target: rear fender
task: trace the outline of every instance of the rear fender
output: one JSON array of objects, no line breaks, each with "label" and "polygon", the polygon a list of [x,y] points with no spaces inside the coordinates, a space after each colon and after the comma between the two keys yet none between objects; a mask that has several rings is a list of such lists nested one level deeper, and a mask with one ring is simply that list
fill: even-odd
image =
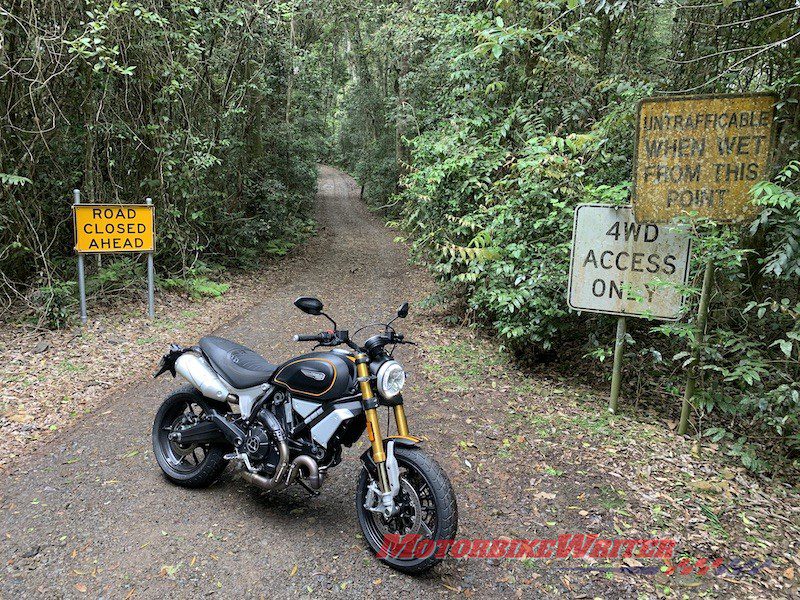
[{"label": "rear fender", "polygon": [[157,378],[165,372],[170,372],[173,377],[176,377],[175,363],[179,357],[185,353],[200,350],[196,347],[185,347],[175,344],[170,344],[169,352],[162,357],[159,363],[157,370],[153,375],[153,378]]}]

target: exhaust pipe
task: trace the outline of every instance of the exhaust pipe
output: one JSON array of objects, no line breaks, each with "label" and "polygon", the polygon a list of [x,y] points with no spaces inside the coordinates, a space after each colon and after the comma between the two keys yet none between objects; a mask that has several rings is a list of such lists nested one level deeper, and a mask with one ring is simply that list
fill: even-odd
[{"label": "exhaust pipe", "polygon": [[300,455],[292,461],[287,478],[286,485],[289,486],[296,479],[301,467],[305,467],[308,474],[307,480],[310,487],[315,490],[319,489],[323,482],[323,476],[319,471],[318,463],[311,457],[307,455]]},{"label": "exhaust pipe", "polygon": [[216,400],[227,401],[230,394],[228,389],[223,382],[210,366],[204,357],[192,352],[186,352],[179,357],[175,362],[175,371],[188,382],[201,392],[203,396]]},{"label": "exhaust pipe", "polygon": [[272,490],[278,486],[285,471],[289,456],[289,451],[288,446],[285,440],[281,440],[278,445],[279,449],[279,462],[277,467],[273,476],[269,478],[259,474],[248,471],[242,471],[241,475],[244,480],[257,486],[267,491]]},{"label": "exhaust pipe", "polygon": [[[314,459],[307,455],[300,455],[293,460],[289,468],[285,483],[283,483],[283,487],[287,487],[292,484],[300,473],[300,468],[304,467],[309,474],[307,480],[309,487],[315,490],[319,489],[323,482],[324,477],[319,471],[318,464]],[[242,471],[242,477],[243,479],[267,491],[273,490],[281,484],[281,477],[279,471],[283,462],[283,452],[281,448],[280,452],[281,456],[278,468],[276,468],[275,474],[270,478],[248,471]]]}]

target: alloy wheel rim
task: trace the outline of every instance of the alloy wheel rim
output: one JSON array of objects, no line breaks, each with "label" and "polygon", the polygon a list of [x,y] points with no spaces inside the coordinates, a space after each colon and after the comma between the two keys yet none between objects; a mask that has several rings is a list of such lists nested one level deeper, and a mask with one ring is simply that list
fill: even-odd
[{"label": "alloy wheel rim", "polygon": [[162,451],[165,459],[169,466],[177,472],[186,473],[194,472],[202,466],[208,454],[209,445],[196,443],[188,444],[181,444],[169,439],[169,434],[191,426],[204,414],[203,408],[195,402],[184,402],[180,407],[178,412],[173,412],[174,416],[170,422],[169,415],[165,421],[169,421],[169,425],[162,427],[159,438]]}]

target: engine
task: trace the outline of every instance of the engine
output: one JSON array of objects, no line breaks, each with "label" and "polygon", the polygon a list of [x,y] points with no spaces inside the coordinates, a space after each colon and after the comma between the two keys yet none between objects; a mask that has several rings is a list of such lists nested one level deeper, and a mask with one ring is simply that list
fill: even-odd
[{"label": "engine", "polygon": [[269,475],[273,474],[279,462],[279,451],[278,446],[271,433],[268,427],[267,422],[268,417],[261,412],[258,416],[257,421],[248,431],[245,439],[244,448],[252,464],[262,471]]},{"label": "engine", "polygon": [[[309,445],[300,439],[289,442],[300,452],[289,464],[289,450],[284,429],[274,414],[263,408],[258,414],[256,423],[249,428],[245,437],[243,447],[250,463],[258,472],[244,472],[242,476],[265,489],[272,489],[279,484],[288,485],[296,480],[309,489],[316,490],[321,486],[324,476],[324,470],[320,470],[317,460],[320,456],[315,456],[313,450],[307,453]],[[319,449],[324,455],[324,449]]]}]

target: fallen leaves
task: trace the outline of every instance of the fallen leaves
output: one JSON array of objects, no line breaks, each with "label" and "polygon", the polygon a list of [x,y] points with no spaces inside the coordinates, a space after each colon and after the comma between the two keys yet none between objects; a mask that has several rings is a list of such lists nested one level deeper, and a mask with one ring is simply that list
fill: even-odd
[{"label": "fallen leaves", "polygon": [[161,291],[158,296],[157,314],[173,316],[168,327],[150,323],[144,310],[131,317],[131,303],[94,309],[90,323],[84,327],[43,332],[25,322],[0,324],[0,379],[5,383],[0,398],[0,468],[4,468],[40,439],[50,439],[76,418],[82,417],[104,400],[116,385],[129,383],[150,372],[167,345],[176,341],[176,329],[180,329],[180,338],[192,341],[262,300],[263,285],[253,273],[229,276],[231,286],[229,292],[218,298],[194,302],[178,294]]},{"label": "fallen leaves", "polygon": [[181,566],[180,562],[178,565],[162,565],[161,570],[160,568],[159,576],[168,578],[172,580],[176,579],[176,575]]},{"label": "fallen leaves", "polygon": [[557,495],[556,493],[544,492],[537,492],[533,497],[534,499],[538,499],[551,500],[555,499]]},{"label": "fallen leaves", "polygon": [[446,583],[441,584],[447,589],[454,592],[459,593],[462,591],[460,587],[455,587]]},{"label": "fallen leaves", "polygon": [[[486,378],[498,378],[510,392],[503,394],[477,380],[462,400],[455,396],[448,408],[456,413],[451,430],[437,441],[445,444],[451,435],[456,483],[482,529],[548,536],[570,531],[608,532],[621,538],[670,537],[678,541],[676,552],[696,557],[725,556],[758,561],[773,560],[780,568],[770,575],[765,568],[740,584],[754,588],[777,590],[795,580],[800,561],[789,567],[797,549],[791,540],[800,539],[800,499],[795,490],[779,481],[770,482],[751,476],[713,445],[675,436],[643,412],[607,417],[598,407],[604,406],[606,398],[597,398],[594,390],[558,383],[568,392],[559,396],[557,404],[542,378],[510,368],[500,377],[487,371]],[[467,360],[453,350],[461,343],[458,335],[442,331],[431,340],[436,360],[440,368],[426,372],[431,385],[422,392],[435,395],[444,384],[442,376],[466,378]],[[517,462],[497,457],[498,440],[518,440],[523,436],[531,450]],[[483,339],[483,347],[468,345],[480,362],[491,362],[492,345]],[[633,567],[642,564],[633,557],[624,563]],[[514,456],[515,445],[499,446]],[[492,494],[500,491],[504,502],[495,502]],[[480,411],[474,411],[474,400],[480,399]],[[441,419],[428,414],[431,423]]]},{"label": "fallen leaves", "polygon": [[698,492],[714,494],[722,494],[728,491],[729,487],[728,481],[723,481],[719,482],[704,480],[693,480],[689,483],[689,487]]}]

